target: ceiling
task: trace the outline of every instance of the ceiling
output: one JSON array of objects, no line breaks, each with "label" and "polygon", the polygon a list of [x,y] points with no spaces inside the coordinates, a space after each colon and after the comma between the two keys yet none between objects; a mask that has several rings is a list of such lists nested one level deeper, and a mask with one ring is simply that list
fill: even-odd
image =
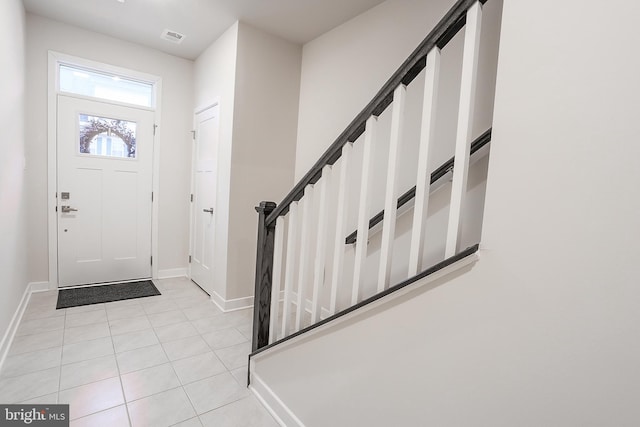
[{"label": "ceiling", "polygon": [[[26,11],[62,22],[153,48],[188,59],[194,59],[236,21],[239,20],[295,43],[304,44],[385,0],[123,0],[37,0],[23,0]],[[165,28],[186,35],[180,45],[159,38]]]}]

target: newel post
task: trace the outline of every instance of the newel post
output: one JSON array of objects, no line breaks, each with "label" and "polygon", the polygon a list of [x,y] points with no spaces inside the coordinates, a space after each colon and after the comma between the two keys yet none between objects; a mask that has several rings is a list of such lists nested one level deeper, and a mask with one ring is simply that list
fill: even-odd
[{"label": "newel post", "polygon": [[271,225],[267,227],[266,219],[277,206],[274,202],[266,201],[262,201],[259,206],[255,208],[259,215],[258,223],[257,246],[254,301],[252,352],[269,344],[269,334],[272,278],[274,250],[275,222]]}]

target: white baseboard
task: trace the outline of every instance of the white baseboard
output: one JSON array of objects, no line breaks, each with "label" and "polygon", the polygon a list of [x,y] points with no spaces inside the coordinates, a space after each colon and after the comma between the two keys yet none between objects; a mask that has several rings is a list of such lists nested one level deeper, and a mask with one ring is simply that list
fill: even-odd
[{"label": "white baseboard", "polygon": [[[214,291],[211,297],[213,302],[224,312],[234,311],[253,307],[254,297],[252,296],[227,300]],[[321,319],[325,319],[331,315],[327,308],[321,307]],[[312,313],[312,301],[307,299],[305,303],[305,312]],[[297,305],[297,295],[292,292],[292,304]],[[284,292],[280,291],[280,304],[284,303]]]},{"label": "white baseboard", "polygon": [[47,280],[42,282],[32,282],[28,285],[32,293],[41,292],[51,290],[50,288],[50,284]]},{"label": "white baseboard", "polygon": [[[214,291],[211,296],[212,301],[224,312],[234,311],[253,307],[254,297],[252,296],[227,300]],[[321,307],[321,319],[325,319],[331,315],[327,308]],[[312,301],[307,299],[305,305],[305,312],[312,313]],[[292,292],[292,304],[296,306],[297,300],[297,295]],[[280,303],[284,303],[284,292],[280,291]]]},{"label": "white baseboard", "polygon": [[[305,311],[310,314],[312,313],[313,305],[313,301],[306,298],[305,307]],[[321,307],[320,319],[322,320],[326,318],[331,316],[331,314],[327,308]],[[297,306],[297,293],[292,292],[292,304]],[[281,297],[280,302],[283,303],[284,301],[284,292],[282,291],[280,292]]]},{"label": "white baseboard", "polygon": [[188,268],[175,268],[173,269],[169,269],[159,270],[158,273],[158,279],[164,279],[182,277],[187,277]]},{"label": "white baseboard", "polygon": [[0,343],[0,370],[1,370],[7,356],[12,343],[25,311],[32,293],[45,291],[49,290],[49,282],[32,282],[27,285],[20,301],[8,326]]},{"label": "white baseboard", "polygon": [[214,290],[211,296],[212,300],[223,312],[227,312],[250,308],[253,307],[253,296],[246,297],[226,300],[215,291]]},{"label": "white baseboard", "polygon": [[255,374],[251,372],[251,382],[249,389],[272,416],[281,427],[290,427],[295,426],[304,427],[304,425],[296,416],[273,391],[270,387]]}]

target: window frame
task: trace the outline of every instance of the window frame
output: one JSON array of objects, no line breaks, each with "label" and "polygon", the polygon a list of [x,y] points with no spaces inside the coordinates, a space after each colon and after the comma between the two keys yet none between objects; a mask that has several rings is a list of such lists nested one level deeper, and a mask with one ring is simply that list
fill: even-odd
[{"label": "window frame", "polygon": [[[158,98],[159,88],[161,81],[160,77],[119,67],[58,53],[55,53],[55,93],[67,95],[85,99],[93,100],[147,110],[156,111],[159,109],[159,102]],[[89,72],[108,76],[110,75],[123,79],[150,85],[152,87],[151,96],[151,105],[148,106],[81,94],[62,90],[60,86],[60,66],[72,68],[82,72]]]},{"label": "window frame", "polygon": [[[80,143],[81,142],[77,141],[77,150],[76,155],[86,157],[92,157],[105,159],[109,160],[128,161],[138,161],[138,153],[137,140],[135,146],[135,154],[133,157],[123,156],[117,156],[106,154],[101,154],[85,153],[81,151],[80,147]],[[100,119],[111,120],[120,120],[125,121],[128,123],[133,123],[136,127],[136,133],[137,129],[138,122],[132,122],[128,120],[120,119],[112,117],[104,117],[94,116],[93,113],[80,112],[76,115],[78,115],[78,121],[76,124],[76,133],[79,138],[81,130],[80,124],[82,116],[92,117]],[[104,142],[106,143],[112,137],[107,137]],[[99,135],[94,136],[99,138]]]},{"label": "window frame", "polygon": [[[47,211],[49,267],[48,272],[48,288],[52,290],[58,289],[57,240],[57,172],[57,99],[59,95],[123,106],[142,110],[153,111],[155,116],[152,171],[153,181],[152,194],[159,194],[159,178],[160,150],[157,146],[162,137],[162,76],[150,74],[70,55],[53,50],[48,50],[47,73],[47,170]],[[104,73],[109,73],[130,79],[146,82],[153,84],[153,107],[148,107],[59,91],[59,64],[85,68]],[[159,251],[158,241],[159,231],[159,218],[158,197],[152,201],[152,257],[157,259]],[[158,263],[152,263],[152,278],[157,279],[160,273]],[[136,67],[134,63],[129,64],[125,61],[122,65]]]}]

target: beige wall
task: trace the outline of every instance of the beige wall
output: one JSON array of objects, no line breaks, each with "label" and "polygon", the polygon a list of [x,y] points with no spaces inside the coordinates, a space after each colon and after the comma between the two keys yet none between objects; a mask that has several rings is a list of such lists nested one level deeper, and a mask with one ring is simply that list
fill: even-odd
[{"label": "beige wall", "polygon": [[229,222],[231,178],[231,164],[234,117],[237,45],[238,35],[238,23],[236,23],[199,56],[195,62],[194,71],[194,96],[196,108],[202,108],[219,101],[219,108],[220,120],[217,171],[216,205],[214,209],[215,214],[214,259],[214,291],[222,298],[226,299],[228,278],[228,266]]},{"label": "beige wall", "polygon": [[389,0],[304,45],[303,51],[297,152],[296,157],[296,180],[300,179],[337,137],[374,96],[387,80],[424,38],[429,29],[434,26],[454,2],[450,0],[425,1],[407,0]]},{"label": "beige wall", "polygon": [[237,298],[253,295],[254,291],[256,240],[257,234],[257,214],[254,207],[264,200],[279,203],[293,186],[300,73],[301,46],[291,43],[241,22],[239,26],[232,164],[230,220],[229,224],[230,238],[228,249],[229,263],[228,298]]},{"label": "beige wall", "polygon": [[492,144],[480,260],[475,265],[356,320],[336,330],[282,350],[257,365],[256,372],[307,426],[394,425],[479,426],[635,426],[640,418],[640,408],[633,397],[640,394],[638,326],[640,322],[638,276],[640,189],[638,100],[640,96],[640,59],[634,54],[640,42],[636,24],[640,6],[634,2],[618,0],[588,8],[583,1],[542,0],[534,3],[506,1],[504,5]]},{"label": "beige wall", "polygon": [[160,152],[160,169],[158,202],[159,209],[158,264],[160,270],[179,268],[186,268],[188,253],[189,206],[188,201],[190,177],[190,131],[192,127],[192,114],[193,98],[192,83],[193,63],[158,51],[60,23],[27,13],[27,105],[30,123],[27,129],[27,157],[33,171],[30,175],[28,191],[31,207],[28,212],[30,255],[29,264],[31,281],[48,281],[47,196],[47,54],[50,50],[159,76],[162,80],[162,110],[160,140],[156,147]]},{"label": "beige wall", "polygon": [[[301,178],[336,138],[375,95],[454,2],[450,0],[423,2],[407,0],[389,0],[303,45],[300,99],[296,152],[296,181]],[[429,169],[434,169],[453,156],[464,32],[462,30],[442,52],[436,136],[436,144],[430,149]],[[416,184],[417,159],[424,81],[423,71],[407,89],[402,142],[400,150],[398,189],[400,195]],[[483,33],[478,103],[481,107],[474,128],[475,137],[491,126],[492,105],[499,26],[499,1],[494,1],[488,17],[489,30]],[[425,246],[423,266],[429,266],[443,259],[447,223],[450,186],[446,184],[432,197],[428,218],[429,239]],[[374,143],[374,175],[372,181],[370,217],[382,210],[384,203],[392,107],[379,116],[377,137]],[[412,209],[403,208],[397,222],[390,281],[394,284],[406,279],[411,233]],[[338,160],[328,178],[328,198],[330,211],[326,234],[330,236],[321,290],[322,306],[327,309],[329,305],[335,219],[333,212],[337,204],[338,184],[337,173],[342,167],[342,160]],[[346,211],[347,234],[357,228],[364,136],[354,144],[352,159],[348,168],[350,179]],[[370,234],[360,293],[361,300],[376,293],[379,256],[381,244],[381,227],[376,227]],[[467,212],[482,212],[487,163],[485,159],[472,166],[467,201]],[[346,245],[342,285],[338,290],[338,307],[350,306],[355,250],[355,245]],[[480,237],[481,215],[464,215],[464,245],[476,243]],[[317,225],[318,196],[312,198],[311,223]],[[308,269],[313,272],[315,259],[321,256],[311,244]],[[306,292],[308,300],[312,294],[313,282],[309,279]],[[298,237],[303,232],[299,224]]]},{"label": "beige wall", "polygon": [[[29,258],[27,250],[27,220],[28,206],[26,196],[26,175],[34,172],[34,164],[25,160],[25,32],[25,12],[20,0],[9,0],[0,3],[0,61],[2,65],[0,73],[0,92],[3,98],[0,104],[0,127],[2,134],[0,141],[0,284],[0,336],[4,336],[30,278],[27,271]],[[6,335],[0,343],[0,352],[4,351]],[[0,353],[0,361],[4,354]]]},{"label": "beige wall", "polygon": [[[257,228],[257,215],[254,209],[262,200],[279,201],[293,185],[293,175],[301,47],[238,21],[204,52],[195,62],[195,93],[196,105],[203,106],[216,99],[220,102],[220,130],[216,211],[214,290],[225,300],[251,297],[253,293]],[[252,304],[249,298],[241,304]]]},{"label": "beige wall", "polygon": [[[374,96],[453,4],[454,0],[441,0],[434,2],[420,2],[408,0],[389,0],[310,42],[303,47],[300,106],[296,155],[296,179],[301,178],[335,139]],[[430,148],[428,170],[432,171],[453,156],[456,135],[464,30],[458,33],[442,51],[434,142]],[[472,133],[475,138],[491,127],[502,0],[494,0],[484,6],[475,114]],[[403,133],[399,154],[398,195],[415,186],[423,99],[424,70],[407,88]],[[422,263],[424,268],[443,260],[444,254],[451,186],[444,179],[445,185],[431,196],[426,226],[428,231]],[[487,163],[484,159],[471,166],[467,196],[463,214],[461,249],[480,241]],[[384,208],[392,110],[390,106],[379,116],[377,136],[374,145],[374,175],[372,179],[370,218]],[[413,211],[410,203],[402,211],[397,221],[390,282],[394,284],[406,279],[408,263]],[[350,182],[347,212],[347,234],[357,229],[364,136],[353,144],[354,151],[349,169]],[[378,265],[381,243],[381,235],[379,226],[370,234],[361,292],[363,298],[376,293]],[[355,246],[347,246],[342,283],[352,281]],[[338,290],[338,305],[349,306],[352,292],[348,285]],[[327,279],[333,267],[329,262],[326,268],[323,305],[328,306],[329,288]],[[332,209],[336,204],[337,179],[332,176],[329,193]],[[328,235],[333,235],[335,224],[332,217]],[[340,160],[335,169],[342,168]]]}]

